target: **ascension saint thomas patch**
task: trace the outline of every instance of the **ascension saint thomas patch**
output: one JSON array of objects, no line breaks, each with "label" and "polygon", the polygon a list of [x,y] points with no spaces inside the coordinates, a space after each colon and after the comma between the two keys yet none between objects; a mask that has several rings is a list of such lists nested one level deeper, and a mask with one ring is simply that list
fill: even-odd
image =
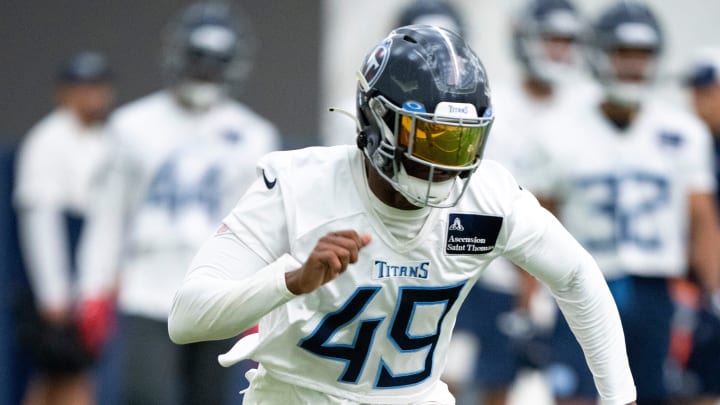
[{"label": "ascension saint thomas patch", "polygon": [[502,225],[503,217],[482,215],[478,214],[450,213],[448,219],[448,224],[445,253],[449,255],[461,255],[484,254],[491,252],[494,248]]}]

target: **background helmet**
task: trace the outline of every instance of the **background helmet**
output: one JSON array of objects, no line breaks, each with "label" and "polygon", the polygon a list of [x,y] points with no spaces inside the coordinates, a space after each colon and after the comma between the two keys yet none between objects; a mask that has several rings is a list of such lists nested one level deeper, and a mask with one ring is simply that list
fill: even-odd
[{"label": "background helmet", "polygon": [[448,0],[414,0],[400,11],[396,26],[398,27],[410,25],[432,25],[444,28],[454,32],[463,37],[465,36],[465,25],[458,10]]},{"label": "background helmet", "polygon": [[[594,25],[590,46],[591,65],[595,76],[605,89],[608,96],[622,103],[635,104],[639,102],[650,87],[657,72],[657,61],[663,49],[663,34],[659,23],[652,11],[645,4],[625,1],[616,4],[602,13]],[[645,50],[653,57],[646,70],[645,80],[640,82],[627,82],[620,79],[616,68],[611,61],[611,54],[616,51],[625,49]]]},{"label": "background helmet", "polygon": [[110,82],[114,76],[109,62],[105,55],[99,52],[87,50],[83,50],[73,54],[61,63],[56,73],[56,82],[60,84],[102,83]]},{"label": "background helmet", "polygon": [[246,78],[251,68],[254,48],[254,40],[249,22],[241,13],[230,8],[230,4],[205,2],[190,5],[168,24],[164,39],[162,64],[165,75],[171,85],[187,79],[200,81],[221,83],[231,87],[236,87]]},{"label": "background helmet", "polygon": [[567,76],[567,71],[576,68],[577,61],[573,59],[575,52],[565,61],[552,60],[543,43],[544,38],[565,38],[575,44],[581,39],[584,28],[583,22],[574,6],[566,0],[531,0],[519,15],[514,23],[512,36],[514,56],[522,65],[526,73],[534,79],[547,83],[555,83]]},{"label": "background helmet", "polygon": [[[479,165],[493,119],[487,75],[481,61],[458,34],[436,26],[414,25],[395,29],[366,56],[358,75],[357,106],[361,130],[358,136],[358,146],[364,150],[371,164],[393,187],[412,203],[419,206],[453,206],[464,192],[469,177]],[[454,175],[450,180],[438,181],[438,173],[450,173]]]}]

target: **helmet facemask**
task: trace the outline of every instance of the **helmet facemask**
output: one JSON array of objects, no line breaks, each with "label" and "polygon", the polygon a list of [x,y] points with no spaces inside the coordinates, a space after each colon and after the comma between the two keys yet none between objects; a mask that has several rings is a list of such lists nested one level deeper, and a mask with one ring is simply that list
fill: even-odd
[{"label": "helmet facemask", "polygon": [[412,204],[421,207],[451,207],[456,205],[468,186],[470,176],[479,166],[489,131],[494,118],[491,109],[484,111],[483,117],[478,117],[473,104],[461,103],[439,103],[434,113],[427,113],[419,103],[406,102],[401,108],[379,95],[369,100],[367,110],[380,132],[380,141],[376,149],[364,148],[366,156],[377,172]]}]

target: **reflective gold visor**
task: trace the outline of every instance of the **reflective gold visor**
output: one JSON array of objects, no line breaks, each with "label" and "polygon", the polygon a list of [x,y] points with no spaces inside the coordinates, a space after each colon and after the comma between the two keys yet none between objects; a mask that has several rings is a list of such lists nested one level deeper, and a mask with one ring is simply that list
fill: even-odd
[{"label": "reflective gold visor", "polygon": [[[463,167],[471,165],[475,161],[478,150],[482,145],[489,129],[489,125],[460,126],[442,123],[430,122],[419,119],[415,119],[411,116],[401,114],[399,137],[399,142],[401,146],[407,147],[413,156],[432,163],[447,166]],[[413,120],[415,124],[414,138],[411,135]]]}]

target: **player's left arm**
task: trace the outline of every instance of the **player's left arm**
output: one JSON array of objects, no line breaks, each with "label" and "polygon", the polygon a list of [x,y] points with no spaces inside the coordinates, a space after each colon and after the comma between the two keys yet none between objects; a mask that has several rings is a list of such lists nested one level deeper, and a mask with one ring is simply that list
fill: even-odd
[{"label": "player's left arm", "polygon": [[684,139],[679,159],[679,169],[687,190],[689,230],[689,263],[705,290],[720,295],[720,230],[720,224],[714,198],[717,185],[715,181],[712,149],[712,137],[705,127],[694,121],[687,121],[683,139]]},{"label": "player's left arm", "polygon": [[506,241],[504,255],[537,278],[549,287],[582,348],[595,381],[602,404],[632,404],[637,396],[627,357],[623,331],[617,308],[604,278],[594,259],[567,231],[552,214],[540,206],[535,198],[526,191],[519,191],[511,214],[505,217],[504,230]]},{"label": "player's left arm", "polygon": [[720,230],[717,211],[713,195],[708,193],[691,193],[689,197],[690,221],[690,263],[700,281],[706,290],[720,294]]}]

